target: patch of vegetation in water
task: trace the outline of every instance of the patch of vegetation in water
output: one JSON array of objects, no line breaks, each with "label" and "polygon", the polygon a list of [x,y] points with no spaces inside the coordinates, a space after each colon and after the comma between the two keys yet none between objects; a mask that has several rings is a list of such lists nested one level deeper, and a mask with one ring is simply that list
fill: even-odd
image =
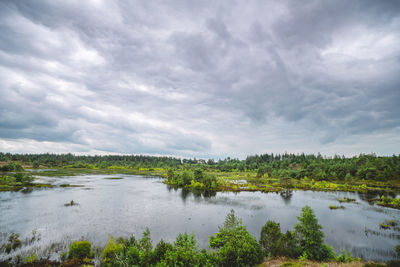
[{"label": "patch of vegetation in water", "polygon": [[377,204],[380,206],[388,207],[398,209],[400,209],[400,197],[398,198],[385,197],[383,194],[380,199],[381,200],[377,200],[378,202]]},{"label": "patch of vegetation in water", "polygon": [[8,238],[8,242],[5,246],[5,249],[6,253],[10,253],[13,250],[20,247],[21,245],[21,240],[19,238],[19,234],[15,233],[12,233]]},{"label": "patch of vegetation in water", "polygon": [[69,202],[64,204],[64,206],[68,207],[71,206],[76,206],[80,204],[78,203],[73,200],[72,200]]},{"label": "patch of vegetation in water", "polygon": [[111,178],[107,177],[103,179],[114,180],[120,180],[125,178],[119,177],[109,177]]},{"label": "patch of vegetation in water", "polygon": [[379,223],[381,229],[389,229],[393,228],[393,229],[399,224],[394,220],[386,220],[383,222]]},{"label": "patch of vegetation in water", "polygon": [[343,206],[339,206],[331,205],[330,204],[329,209],[333,210],[338,209],[345,209],[345,207]]},{"label": "patch of vegetation in water", "polygon": [[60,184],[59,187],[65,187],[63,188],[68,187],[85,187],[82,185],[78,185],[64,184]]},{"label": "patch of vegetation in water", "polygon": [[34,179],[34,177],[29,174],[25,173],[18,172],[18,173],[4,175],[0,176],[0,192],[3,191],[18,191],[22,189],[26,189],[27,192],[31,191],[29,189],[38,188],[50,188],[54,187],[53,185],[44,183],[33,183]]},{"label": "patch of vegetation in water", "polygon": [[338,201],[341,203],[346,203],[355,202],[356,200],[357,199],[347,198],[349,197],[346,197],[342,198],[338,198]]}]

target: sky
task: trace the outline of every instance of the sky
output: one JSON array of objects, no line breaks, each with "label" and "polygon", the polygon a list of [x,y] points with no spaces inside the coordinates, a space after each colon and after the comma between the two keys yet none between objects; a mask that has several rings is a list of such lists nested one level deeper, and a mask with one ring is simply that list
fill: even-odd
[{"label": "sky", "polygon": [[327,156],[336,154],[350,156],[366,153],[389,155],[400,153],[400,1],[375,0],[297,1],[183,1],[120,1],[82,0],[59,1],[48,0],[14,1],[1,0],[0,5],[0,151],[15,153],[132,154],[161,155],[203,158],[245,157],[249,155],[264,153],[320,153]]}]

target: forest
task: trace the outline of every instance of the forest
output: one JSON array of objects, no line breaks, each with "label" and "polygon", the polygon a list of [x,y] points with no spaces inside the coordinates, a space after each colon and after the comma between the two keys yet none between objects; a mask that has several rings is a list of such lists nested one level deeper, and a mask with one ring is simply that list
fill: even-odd
[{"label": "forest", "polygon": [[[71,154],[13,154],[0,152],[0,162],[17,162],[35,167],[43,166],[48,167],[59,167],[103,169],[117,166],[135,169],[148,168],[178,169],[176,170],[200,168],[205,171],[209,171],[230,172],[234,171],[241,172],[257,172],[257,176],[261,177],[265,175],[276,178],[288,178],[299,179],[306,178],[313,179],[317,181],[328,180],[340,180],[344,181],[359,180],[370,180],[381,181],[400,180],[400,155],[386,156],[377,156],[374,154],[362,154],[350,158],[342,156],[326,157],[311,154],[307,155],[303,154],[270,154],[252,155],[243,160],[228,157],[224,159],[215,160],[211,159],[206,160],[202,159],[182,159],[171,157],[162,157],[139,155],[130,155],[78,156]],[[0,171],[11,171],[7,164],[3,164]]]}]

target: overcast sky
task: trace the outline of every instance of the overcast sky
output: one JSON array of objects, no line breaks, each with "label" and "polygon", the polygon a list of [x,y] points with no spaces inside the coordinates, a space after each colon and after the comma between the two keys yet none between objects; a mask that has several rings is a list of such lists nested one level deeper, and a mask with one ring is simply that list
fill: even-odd
[{"label": "overcast sky", "polygon": [[31,153],[121,153],[166,155],[203,158],[236,157],[243,158],[248,154],[294,152],[352,155],[373,152],[379,155],[400,154],[400,1],[338,1],[147,1],[52,1],[2,1],[0,5],[0,151]]}]

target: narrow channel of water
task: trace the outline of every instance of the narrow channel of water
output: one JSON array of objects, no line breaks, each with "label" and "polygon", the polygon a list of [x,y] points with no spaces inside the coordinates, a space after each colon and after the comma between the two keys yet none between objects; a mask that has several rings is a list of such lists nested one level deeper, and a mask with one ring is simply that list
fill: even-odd
[{"label": "narrow channel of water", "polygon": [[[236,193],[224,192],[208,195],[196,194],[180,189],[173,189],[163,184],[159,178],[148,178],[132,175],[86,175],[67,177],[41,177],[41,182],[49,182],[56,185],[65,184],[81,185],[82,187],[62,187],[34,190],[28,193],[18,192],[0,192],[0,245],[5,244],[7,236],[11,233],[19,233],[22,239],[31,239],[34,230],[36,238],[33,242],[9,255],[1,253],[0,260],[21,253],[25,256],[30,250],[40,255],[54,255],[51,251],[66,250],[70,242],[82,238],[90,240],[94,245],[104,245],[112,234],[114,237],[134,235],[140,237],[145,228],[149,227],[154,244],[161,239],[172,242],[179,232],[193,232],[203,249],[208,247],[208,237],[218,231],[218,226],[222,224],[227,213],[233,209],[250,231],[258,238],[261,228],[268,219],[280,222],[282,231],[292,229],[303,206],[308,205],[314,210],[325,234],[325,241],[334,247],[338,253],[342,248],[350,251],[353,255],[372,260],[389,260],[395,258],[394,247],[400,243],[400,232],[396,230],[381,230],[378,223],[392,219],[400,221],[400,211],[369,204],[366,200],[368,196],[355,193],[298,191],[283,195],[273,193],[247,192]],[[328,205],[339,205],[338,197],[356,198],[356,203],[343,203],[346,209],[330,210]],[[68,207],[63,206],[72,200],[80,205]]]}]

